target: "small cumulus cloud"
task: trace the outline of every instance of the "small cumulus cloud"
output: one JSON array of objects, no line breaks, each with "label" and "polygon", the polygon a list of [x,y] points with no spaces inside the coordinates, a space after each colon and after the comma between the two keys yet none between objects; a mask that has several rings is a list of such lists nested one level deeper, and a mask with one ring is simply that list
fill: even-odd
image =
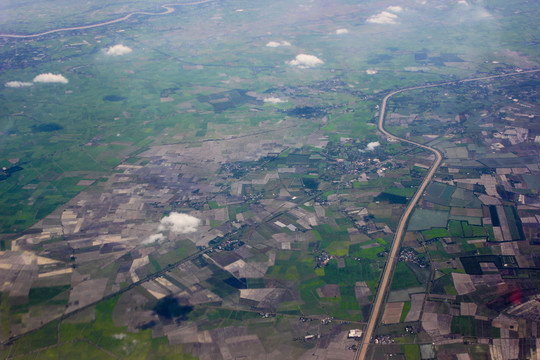
[{"label": "small cumulus cloud", "polygon": [[334,32],[338,35],[343,34],[345,34],[349,33],[348,29],[344,28],[340,28],[341,29],[338,29]]},{"label": "small cumulus cloud", "polygon": [[162,218],[157,228],[157,233],[150,235],[142,241],[142,245],[146,245],[163,242],[167,237],[161,232],[168,231],[175,233],[185,234],[195,232],[200,224],[201,220],[191,215],[173,212],[168,215]]},{"label": "small cumulus cloud", "polygon": [[14,88],[19,88],[31,86],[34,84],[31,82],[12,81],[10,81],[5,83],[5,87]]},{"label": "small cumulus cloud", "polygon": [[60,74],[44,73],[36,76],[33,80],[33,82],[38,83],[60,83],[64,84],[68,83],[68,80],[62,75]]},{"label": "small cumulus cloud", "polygon": [[377,140],[376,142],[371,142],[367,144],[366,149],[366,150],[371,151],[373,151],[376,147],[380,146],[380,144]]},{"label": "small cumulus cloud", "polygon": [[403,8],[400,6],[389,6],[388,5],[387,10],[394,13],[398,13],[403,11]]},{"label": "small cumulus cloud", "polygon": [[465,22],[486,20],[493,19],[493,15],[481,5],[477,3],[471,3],[466,0],[458,0],[457,3],[458,7],[457,8],[458,13],[455,15],[457,20],[462,23]]},{"label": "small cumulus cloud", "polygon": [[157,234],[153,234],[148,237],[141,242],[144,244],[152,244],[156,242],[160,242],[164,240],[165,238],[164,234],[158,233]]},{"label": "small cumulus cloud", "polygon": [[275,97],[268,97],[270,98],[265,98],[263,101],[266,103],[270,103],[274,104],[288,102],[285,100],[283,100],[279,98]]},{"label": "small cumulus cloud", "polygon": [[473,15],[473,18],[476,20],[490,19],[493,18],[492,14],[484,8],[478,7],[477,7]]},{"label": "small cumulus cloud", "polygon": [[277,41],[271,41],[266,44],[266,47],[271,47],[273,48],[281,46],[291,46],[291,43],[287,41],[275,42]]},{"label": "small cumulus cloud", "polygon": [[117,44],[108,48],[105,50],[105,54],[111,56],[119,56],[128,54],[132,52],[132,49],[126,46],[121,44]]},{"label": "small cumulus cloud", "polygon": [[200,224],[201,220],[191,215],[173,212],[161,219],[158,231],[169,231],[183,234],[195,232]]},{"label": "small cumulus cloud", "polygon": [[316,66],[324,63],[324,61],[313,55],[305,54],[300,54],[296,56],[296,58],[288,62],[289,65],[304,69],[304,68],[308,68]]},{"label": "small cumulus cloud", "polygon": [[386,11],[382,11],[381,13],[370,16],[367,20],[367,22],[371,23],[380,24],[397,24],[397,20],[398,16],[390,12]]}]

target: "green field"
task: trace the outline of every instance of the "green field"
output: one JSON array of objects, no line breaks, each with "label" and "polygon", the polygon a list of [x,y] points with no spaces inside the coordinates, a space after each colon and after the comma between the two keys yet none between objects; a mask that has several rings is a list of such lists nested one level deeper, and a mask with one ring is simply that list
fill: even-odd
[{"label": "green field", "polygon": [[417,279],[413,272],[406,264],[402,262],[398,262],[395,271],[394,275],[390,289],[391,291],[404,289],[420,285],[420,283]]},{"label": "green field", "polygon": [[400,322],[404,322],[410,310],[411,306],[411,302],[409,301],[408,301],[404,303],[404,305],[400,319]]},{"label": "green field", "polygon": [[433,229],[422,231],[423,236],[426,240],[430,240],[436,238],[445,237],[450,236],[450,233],[444,228],[431,228]]},{"label": "green field", "polygon": [[448,212],[444,211],[431,210],[419,208],[417,208],[412,215],[409,221],[408,229],[412,231],[413,230],[425,230],[433,228],[446,228],[448,216]]},{"label": "green field", "polygon": [[420,355],[420,351],[418,345],[414,345],[410,344],[411,345],[400,345],[402,346],[402,350],[404,353],[407,360],[411,359],[414,360],[418,360],[421,358]]},{"label": "green field", "polygon": [[473,316],[457,316],[452,318],[451,332],[456,333],[462,334],[465,336],[476,336],[476,322]]},{"label": "green field", "polygon": [[[138,333],[126,333],[126,328],[114,326],[111,315],[118,299],[114,298],[99,304],[96,308],[96,321],[89,323],[63,323],[54,322],[31,334],[15,342],[9,351],[11,356],[18,355],[24,358],[30,358],[26,354],[33,350],[59,343],[59,346],[33,353],[31,357],[40,359],[77,357],[86,359],[99,358],[110,358],[119,357],[133,359],[156,357],[167,359],[195,359],[186,353],[182,346],[169,346],[166,338],[153,338],[150,330],[139,331]],[[115,336],[119,334],[125,334],[121,337]],[[4,355],[9,354],[4,350]],[[57,327],[59,330],[57,338]]]}]

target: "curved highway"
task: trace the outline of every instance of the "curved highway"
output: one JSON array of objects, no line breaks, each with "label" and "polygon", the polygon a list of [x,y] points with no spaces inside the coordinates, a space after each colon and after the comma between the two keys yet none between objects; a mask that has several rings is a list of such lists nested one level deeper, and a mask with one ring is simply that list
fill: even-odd
[{"label": "curved highway", "polygon": [[514,76],[529,73],[539,72],[540,68],[535,70],[520,71],[504,74],[474,78],[442,83],[419,86],[402,89],[392,92],[384,97],[381,104],[380,113],[377,125],[378,130],[390,139],[396,140],[417,146],[432,152],[436,158],[434,162],[431,166],[426,176],[410,201],[399,222],[385,267],[377,291],[368,322],[355,358],[363,360],[366,358],[367,351],[376,326],[389,284],[391,281],[393,273],[398,257],[398,252],[401,246],[401,241],[405,233],[408,220],[414,208],[420,199],[427,186],[431,181],[437,169],[441,164],[443,157],[441,152],[435,148],[393,135],[384,128],[384,122],[386,111],[387,101],[393,96],[407,91],[449,85],[455,85],[461,83],[485,80],[503,77]]},{"label": "curved highway", "polygon": [[211,0],[204,0],[196,2],[189,3],[167,4],[160,6],[166,10],[160,13],[141,12],[141,11],[132,12],[120,18],[115,19],[99,23],[87,25],[80,26],[55,29],[39,33],[26,35],[14,34],[0,34],[0,37],[11,38],[20,38],[20,39],[41,37],[42,36],[54,33],[61,32],[79,30],[94,28],[108,25],[125,21],[134,15],[138,15],[159,16],[168,14],[174,12],[174,6],[187,6],[196,5],[213,1]]},{"label": "curved highway", "polygon": [[420,186],[409,203],[399,222],[385,268],[384,267],[382,278],[379,284],[375,299],[367,326],[364,333],[362,342],[356,355],[356,359],[364,359],[378,318],[382,307],[388,286],[392,278],[394,268],[398,258],[398,252],[401,246],[401,240],[406,230],[406,224],[413,210],[423,193],[425,189],[432,179],[443,158],[441,152],[434,148],[392,135],[384,127],[384,121],[388,99],[394,95],[411,90],[443,85],[429,85],[397,90],[385,96],[381,105],[380,114],[377,126],[378,130],[390,139],[397,140],[415,145],[430,151],[435,154],[436,159]]}]

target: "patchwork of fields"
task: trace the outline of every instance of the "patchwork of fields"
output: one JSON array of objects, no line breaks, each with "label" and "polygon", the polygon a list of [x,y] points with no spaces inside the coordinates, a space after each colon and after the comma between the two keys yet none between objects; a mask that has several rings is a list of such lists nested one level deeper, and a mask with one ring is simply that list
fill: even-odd
[{"label": "patchwork of fields", "polygon": [[429,2],[329,1],[220,2],[210,1],[183,3],[161,15],[163,4],[151,1],[69,3],[59,0],[53,3],[0,3],[0,34],[42,34],[54,26],[76,29],[27,38],[0,37],[0,221],[0,355],[4,358],[87,358],[262,359],[353,359],[376,292],[398,222],[434,159],[422,148],[387,140],[375,131],[381,98],[395,89],[508,73],[515,75],[414,90],[394,96],[388,103],[387,127],[393,134],[440,149],[445,159],[411,217],[386,302],[368,357],[378,359],[393,354],[404,359],[457,358],[534,358],[538,352],[540,239],[538,87],[537,59],[540,52],[532,37],[537,27],[532,3]]}]

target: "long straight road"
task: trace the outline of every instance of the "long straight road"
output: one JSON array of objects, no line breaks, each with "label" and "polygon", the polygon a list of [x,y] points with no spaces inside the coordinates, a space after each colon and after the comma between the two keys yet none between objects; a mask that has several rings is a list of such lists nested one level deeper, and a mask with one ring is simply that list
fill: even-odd
[{"label": "long straight road", "polygon": [[384,129],[384,122],[387,102],[389,98],[396,94],[410,90],[431,87],[431,85],[404,89],[393,92],[384,97],[380,110],[380,114],[377,126],[379,131],[388,137],[388,139],[398,140],[421,147],[434,153],[436,157],[436,159],[420,186],[415,193],[412,199],[400,219],[398,226],[381,280],[379,284],[378,289],[367,326],[363,336],[363,340],[357,353],[356,359],[364,359],[366,355],[369,344],[382,307],[387,289],[392,277],[394,268],[398,258],[398,252],[401,246],[401,240],[406,229],[407,222],[413,210],[423,193],[425,189],[432,179],[443,158],[441,152],[434,148],[395,136]]},{"label": "long straight road", "polygon": [[392,92],[384,97],[382,101],[377,127],[380,132],[387,136],[389,140],[396,140],[417,146],[432,152],[436,157],[435,161],[430,168],[426,176],[417,190],[400,219],[382,277],[378,287],[375,299],[365,332],[355,358],[365,360],[367,352],[388,289],[398,257],[397,257],[409,217],[441,163],[443,158],[441,152],[435,148],[393,135],[384,128],[384,123],[386,112],[387,101],[394,95],[411,90],[422,89],[447,85],[455,85],[462,83],[506,77],[538,72],[540,69],[531,70],[474,78],[442,83],[419,86],[402,89]]}]

